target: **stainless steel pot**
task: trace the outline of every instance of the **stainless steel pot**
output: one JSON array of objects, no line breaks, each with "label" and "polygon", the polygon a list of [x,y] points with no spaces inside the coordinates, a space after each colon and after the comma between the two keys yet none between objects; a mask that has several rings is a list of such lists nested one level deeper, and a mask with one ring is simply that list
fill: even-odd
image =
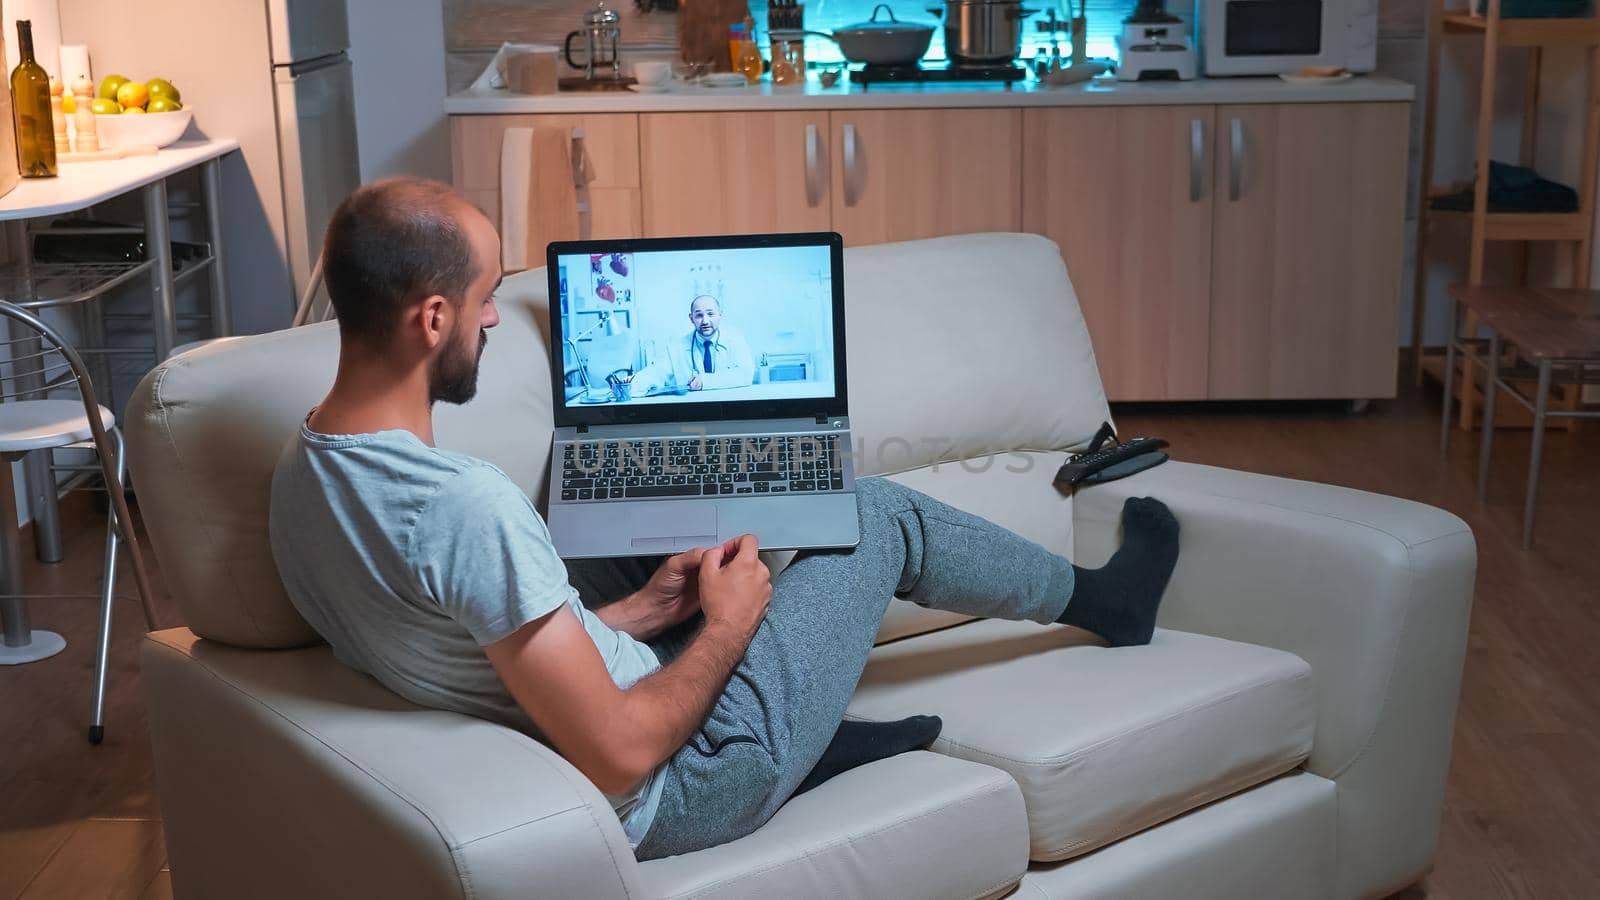
[{"label": "stainless steel pot", "polygon": [[993,63],[1010,61],[1020,55],[1023,19],[1037,11],[1022,8],[1020,0],[947,0],[945,14],[945,42],[947,55],[956,63]]},{"label": "stainless steel pot", "polygon": [[[842,54],[848,61],[876,65],[914,65],[926,53],[935,29],[932,25],[899,22],[887,4],[877,4],[869,21],[833,30],[832,34],[808,31],[804,33],[830,38],[838,44]],[[879,21],[879,13],[887,13],[887,21]],[[772,36],[777,39],[781,32],[775,31]]]}]

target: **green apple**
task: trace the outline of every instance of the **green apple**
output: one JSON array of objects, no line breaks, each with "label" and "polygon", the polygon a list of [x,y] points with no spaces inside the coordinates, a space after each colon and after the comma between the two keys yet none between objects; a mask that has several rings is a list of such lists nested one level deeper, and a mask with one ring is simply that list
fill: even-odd
[{"label": "green apple", "polygon": [[[153,78],[147,84],[148,93],[152,101],[158,98],[166,98],[175,103],[181,101],[181,95],[179,91],[170,81],[160,78]],[[152,109],[151,113],[157,111]]]},{"label": "green apple", "polygon": [[98,115],[109,115],[120,114],[122,110],[121,106],[113,99],[109,99],[102,97],[93,100],[91,108],[93,112]]},{"label": "green apple", "polygon": [[113,74],[105,77],[102,81],[96,97],[116,101],[117,92],[121,85],[129,81],[126,77]]}]

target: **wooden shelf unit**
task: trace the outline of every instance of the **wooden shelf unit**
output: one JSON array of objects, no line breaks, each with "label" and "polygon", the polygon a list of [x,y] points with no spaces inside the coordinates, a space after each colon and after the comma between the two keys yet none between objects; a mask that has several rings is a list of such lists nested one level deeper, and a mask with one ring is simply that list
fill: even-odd
[{"label": "wooden shelf unit", "polygon": [[[1600,43],[1600,22],[1591,17],[1575,18],[1499,19],[1498,40],[1499,47],[1533,47],[1592,46]],[[1443,31],[1448,34],[1485,35],[1489,28],[1489,17],[1472,15],[1464,12],[1445,12],[1442,18]]]},{"label": "wooden shelf unit", "polygon": [[[1502,18],[1500,0],[1488,0],[1484,16],[1445,8],[1446,0],[1433,0],[1429,31],[1429,54],[1421,181],[1425,195],[1419,209],[1414,273],[1411,358],[1414,379],[1420,382],[1425,371],[1442,370],[1443,364],[1424,366],[1423,332],[1426,312],[1427,250],[1435,225],[1466,225],[1469,244],[1468,284],[1482,285],[1488,242],[1523,243],[1519,277],[1526,282],[1530,241],[1568,244],[1572,253],[1572,287],[1589,288],[1595,213],[1596,168],[1600,163],[1600,0],[1587,18]],[[1583,145],[1577,213],[1517,213],[1488,211],[1488,183],[1494,122],[1494,93],[1501,49],[1521,48],[1527,61],[1526,86],[1522,99],[1519,165],[1535,165],[1541,64],[1544,48],[1584,48],[1588,91],[1582,117]],[[1446,34],[1481,38],[1483,57],[1475,147],[1474,209],[1470,211],[1430,210],[1429,200],[1456,188],[1433,185],[1440,56]],[[1464,352],[1458,379],[1459,425],[1464,430],[1474,427],[1477,390],[1470,351]],[[1469,314],[1465,325],[1475,329],[1476,319]],[[1567,391],[1567,400],[1577,403],[1576,391]]]},{"label": "wooden shelf unit", "polygon": [[[1586,213],[1573,213],[1487,213],[1485,217],[1485,240],[1513,242],[1552,241],[1580,241],[1590,228],[1590,218]],[[1435,221],[1460,223],[1471,225],[1474,217],[1471,211],[1429,210],[1429,217]]]}]

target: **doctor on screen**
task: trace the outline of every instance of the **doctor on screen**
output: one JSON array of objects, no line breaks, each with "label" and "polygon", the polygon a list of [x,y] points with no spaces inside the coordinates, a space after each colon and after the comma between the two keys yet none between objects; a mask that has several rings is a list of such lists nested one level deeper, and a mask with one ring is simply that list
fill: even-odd
[{"label": "doctor on screen", "polygon": [[699,295],[690,303],[689,318],[694,330],[670,343],[664,359],[652,359],[646,367],[634,375],[630,381],[647,391],[655,391],[675,386],[692,391],[721,389],[747,386],[753,383],[755,374],[754,360],[748,344],[741,335],[723,326],[720,302],[710,295]]}]

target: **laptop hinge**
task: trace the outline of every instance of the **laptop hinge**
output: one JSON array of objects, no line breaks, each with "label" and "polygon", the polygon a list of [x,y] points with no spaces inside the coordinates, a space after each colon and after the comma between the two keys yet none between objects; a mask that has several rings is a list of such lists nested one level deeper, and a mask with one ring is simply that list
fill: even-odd
[{"label": "laptop hinge", "polygon": [[815,416],[815,424],[822,425],[828,424],[830,416],[820,414]]},{"label": "laptop hinge", "polygon": [[586,424],[580,424],[575,427],[575,432],[579,434],[589,433],[589,426]]}]

